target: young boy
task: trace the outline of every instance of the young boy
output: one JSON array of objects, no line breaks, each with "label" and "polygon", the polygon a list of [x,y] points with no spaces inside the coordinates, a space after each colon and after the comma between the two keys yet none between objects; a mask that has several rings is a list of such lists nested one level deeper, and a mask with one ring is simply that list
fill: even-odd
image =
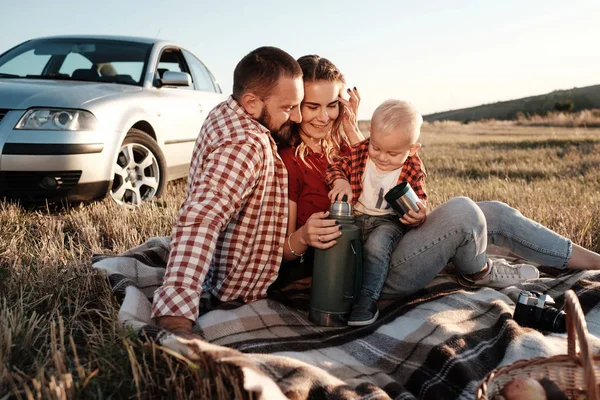
[{"label": "young boy", "polygon": [[[426,201],[427,197],[424,183],[425,169],[417,153],[421,145],[418,141],[423,120],[421,116],[411,104],[401,100],[386,100],[374,111],[371,121],[370,138],[354,146],[349,157],[337,159],[327,170],[326,180],[331,189],[329,196],[332,202],[341,200],[344,195],[348,196],[348,201],[353,204],[356,214],[356,223],[361,227],[363,242],[363,282],[358,301],[353,307],[347,325],[356,326],[369,325],[377,320],[379,313],[377,303],[387,276],[391,254],[400,239],[408,229],[419,227],[426,219]],[[400,218],[384,199],[384,195],[392,188],[402,181],[407,181],[420,199],[418,212],[411,211]]]}]

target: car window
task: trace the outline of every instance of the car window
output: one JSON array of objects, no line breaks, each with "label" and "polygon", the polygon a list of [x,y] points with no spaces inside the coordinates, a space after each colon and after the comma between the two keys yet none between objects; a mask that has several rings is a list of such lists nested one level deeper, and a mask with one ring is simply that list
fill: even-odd
[{"label": "car window", "polygon": [[178,62],[160,62],[158,66],[158,70],[172,71],[175,72],[183,72],[181,66]]},{"label": "car window", "polygon": [[[159,60],[159,62],[157,67],[156,76],[161,79],[165,71],[179,72],[184,72],[188,73],[190,72],[186,64],[181,51],[177,49],[170,48],[163,50]],[[193,90],[193,86],[182,86],[175,89]]]},{"label": "car window", "polygon": [[187,51],[183,50],[184,55],[192,72],[196,90],[212,92],[218,92],[216,88],[218,87],[213,80],[212,76],[208,70],[201,61],[197,59],[194,55]]},{"label": "car window", "polygon": [[0,66],[0,73],[20,76],[23,77],[29,75],[41,75],[51,56],[49,55],[38,55],[34,54],[34,49],[25,52],[16,57],[9,60]]},{"label": "car window", "polygon": [[134,80],[139,81],[141,80],[143,68],[144,68],[144,62],[126,61],[118,61],[116,62],[112,62],[111,64],[115,71],[117,75],[126,75],[131,76]]},{"label": "car window", "polygon": [[150,43],[134,42],[121,40],[86,38],[48,38],[32,40],[19,45],[0,55],[0,73],[13,78],[66,80],[125,84],[142,86],[143,76],[152,46]]},{"label": "car window", "polygon": [[91,69],[93,65],[91,61],[85,57],[80,54],[76,53],[69,53],[64,60],[59,70],[59,73],[66,74],[71,76],[76,69]]}]

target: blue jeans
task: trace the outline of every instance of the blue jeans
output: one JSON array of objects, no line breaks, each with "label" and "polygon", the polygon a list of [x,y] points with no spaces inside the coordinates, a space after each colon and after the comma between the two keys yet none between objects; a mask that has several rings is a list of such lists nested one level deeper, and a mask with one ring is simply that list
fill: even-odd
[{"label": "blue jeans", "polygon": [[392,252],[407,229],[399,222],[398,216],[394,215],[373,216],[362,214],[355,217],[355,222],[361,229],[363,248],[363,266],[362,285],[360,295],[372,298],[374,301],[378,300],[387,277],[391,258]]},{"label": "blue jeans", "polygon": [[572,253],[572,244],[570,240],[525,217],[517,210],[504,203],[494,201],[476,203],[465,197],[457,197],[437,207],[428,214],[426,221],[420,228],[408,230],[392,252],[390,266],[382,293],[386,297],[404,297],[414,293],[428,284],[442,269],[449,262],[453,262],[461,274],[473,274],[481,270],[486,263],[488,243],[508,249],[518,257],[540,265],[561,269],[565,269]]}]

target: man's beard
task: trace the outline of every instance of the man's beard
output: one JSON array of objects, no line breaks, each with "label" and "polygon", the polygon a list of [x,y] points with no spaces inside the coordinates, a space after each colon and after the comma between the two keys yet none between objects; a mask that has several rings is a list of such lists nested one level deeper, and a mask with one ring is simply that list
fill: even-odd
[{"label": "man's beard", "polygon": [[288,119],[285,123],[278,127],[274,127],[272,124],[272,118],[268,111],[266,105],[262,110],[260,116],[256,120],[270,131],[272,135],[278,136],[282,133],[288,131],[291,126],[294,125],[292,121]]}]

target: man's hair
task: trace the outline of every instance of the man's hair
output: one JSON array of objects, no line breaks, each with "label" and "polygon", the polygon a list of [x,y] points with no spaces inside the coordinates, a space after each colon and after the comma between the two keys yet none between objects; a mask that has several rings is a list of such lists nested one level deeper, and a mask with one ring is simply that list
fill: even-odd
[{"label": "man's hair", "polygon": [[234,71],[233,88],[233,95],[236,100],[241,100],[242,95],[248,92],[252,92],[262,99],[268,98],[277,85],[280,78],[285,77],[293,78],[302,77],[302,71],[297,61],[290,55],[286,52],[278,48],[266,46],[255,49],[244,57],[237,65]]},{"label": "man's hair", "polygon": [[391,133],[394,131],[400,131],[403,133],[412,135],[411,140],[415,142],[418,138],[423,119],[414,106],[410,103],[405,101],[393,99],[390,99],[385,101],[377,107],[372,116],[371,123],[371,132],[384,133]]}]

